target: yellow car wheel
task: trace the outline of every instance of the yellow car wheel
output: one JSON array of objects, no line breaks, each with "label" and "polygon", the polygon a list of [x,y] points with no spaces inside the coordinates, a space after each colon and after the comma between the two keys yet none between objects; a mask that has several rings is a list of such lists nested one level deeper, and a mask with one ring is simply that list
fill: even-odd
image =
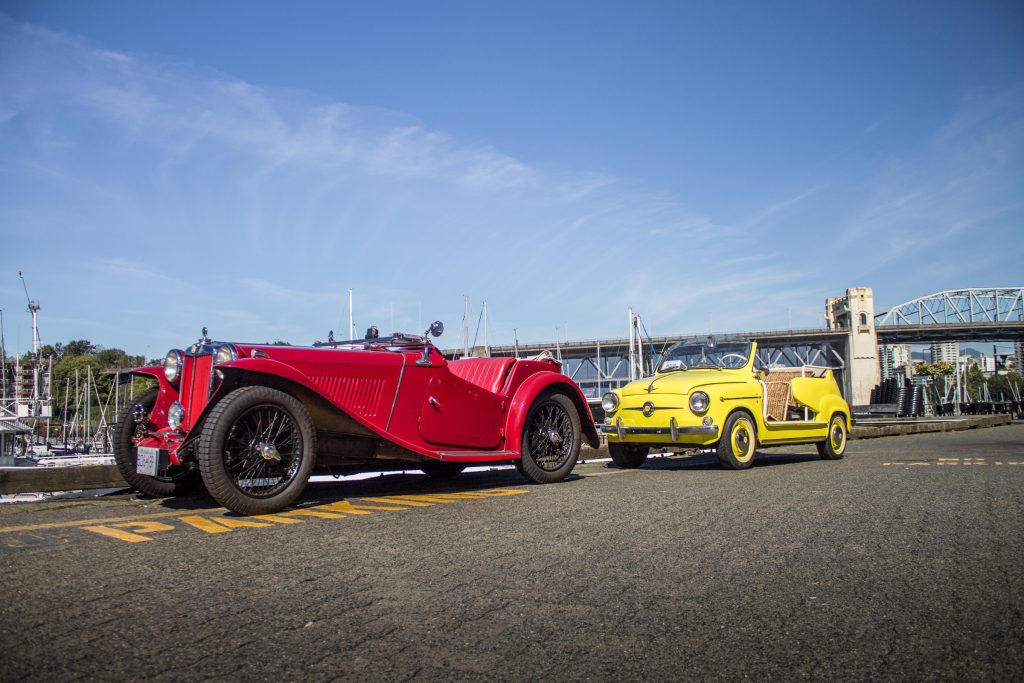
[{"label": "yellow car wheel", "polygon": [[752,465],[757,445],[757,430],[753,419],[747,414],[742,412],[732,413],[726,422],[717,449],[717,455],[723,467],[730,469],[746,469]]},{"label": "yellow car wheel", "polygon": [[828,435],[825,440],[817,444],[818,453],[823,459],[836,460],[841,459],[844,454],[848,437],[847,427],[845,417],[841,414],[837,414],[832,416],[829,423]]},{"label": "yellow car wheel", "polygon": [[637,468],[643,465],[647,458],[649,450],[648,446],[631,446],[615,443],[609,443],[608,446],[610,456],[613,462],[619,467],[625,469]]}]

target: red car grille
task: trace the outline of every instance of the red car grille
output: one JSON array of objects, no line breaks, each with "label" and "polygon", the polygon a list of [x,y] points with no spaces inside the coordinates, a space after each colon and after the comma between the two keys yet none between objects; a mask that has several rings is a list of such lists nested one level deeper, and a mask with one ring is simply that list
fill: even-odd
[{"label": "red car grille", "polygon": [[186,432],[190,430],[198,417],[208,402],[213,358],[209,355],[196,357],[186,356],[185,359],[179,394],[185,413],[183,427]]}]

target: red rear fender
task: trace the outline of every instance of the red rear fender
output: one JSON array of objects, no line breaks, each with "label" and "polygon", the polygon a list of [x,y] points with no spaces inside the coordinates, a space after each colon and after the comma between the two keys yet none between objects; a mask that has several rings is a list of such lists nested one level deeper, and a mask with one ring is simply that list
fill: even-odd
[{"label": "red rear fender", "polygon": [[541,394],[560,393],[570,398],[576,407],[579,415],[583,440],[595,449],[599,446],[599,439],[593,417],[586,400],[577,385],[564,375],[554,372],[542,372],[529,377],[519,386],[510,405],[506,422],[506,450],[521,452],[521,435],[529,409]]}]

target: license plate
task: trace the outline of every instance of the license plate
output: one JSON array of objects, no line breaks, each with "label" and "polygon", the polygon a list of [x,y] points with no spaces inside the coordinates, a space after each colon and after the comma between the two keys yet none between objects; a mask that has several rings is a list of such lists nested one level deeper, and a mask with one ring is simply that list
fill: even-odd
[{"label": "license plate", "polygon": [[160,456],[160,449],[152,447],[138,447],[137,464],[137,473],[150,476],[157,476],[159,470]]}]

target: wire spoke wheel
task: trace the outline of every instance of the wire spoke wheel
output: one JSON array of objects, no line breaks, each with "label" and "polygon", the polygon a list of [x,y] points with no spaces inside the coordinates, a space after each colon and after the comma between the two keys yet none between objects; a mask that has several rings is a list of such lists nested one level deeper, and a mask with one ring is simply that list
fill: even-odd
[{"label": "wire spoke wheel", "polygon": [[546,402],[535,412],[528,429],[530,450],[534,460],[541,469],[550,472],[555,471],[564,464],[571,454],[574,431],[566,410],[556,402]]},{"label": "wire spoke wheel", "polygon": [[228,432],[224,448],[225,467],[235,486],[250,496],[259,497],[270,497],[283,490],[296,475],[303,456],[302,439],[295,422],[283,408],[275,405],[264,404],[249,409],[235,420]]},{"label": "wire spoke wheel", "polygon": [[302,403],[288,394],[265,386],[249,386],[237,389],[214,406],[203,428],[198,451],[200,468],[209,491],[222,505],[242,514],[267,514],[279,511],[293,502],[303,490],[313,468],[316,452],[316,435],[312,420]]},{"label": "wire spoke wheel", "polygon": [[528,478],[537,483],[551,483],[565,478],[575,465],[579,453],[581,432],[579,416],[575,406],[569,398],[560,393],[541,398],[531,407],[524,424],[522,436],[522,455],[519,466],[520,471]]}]

